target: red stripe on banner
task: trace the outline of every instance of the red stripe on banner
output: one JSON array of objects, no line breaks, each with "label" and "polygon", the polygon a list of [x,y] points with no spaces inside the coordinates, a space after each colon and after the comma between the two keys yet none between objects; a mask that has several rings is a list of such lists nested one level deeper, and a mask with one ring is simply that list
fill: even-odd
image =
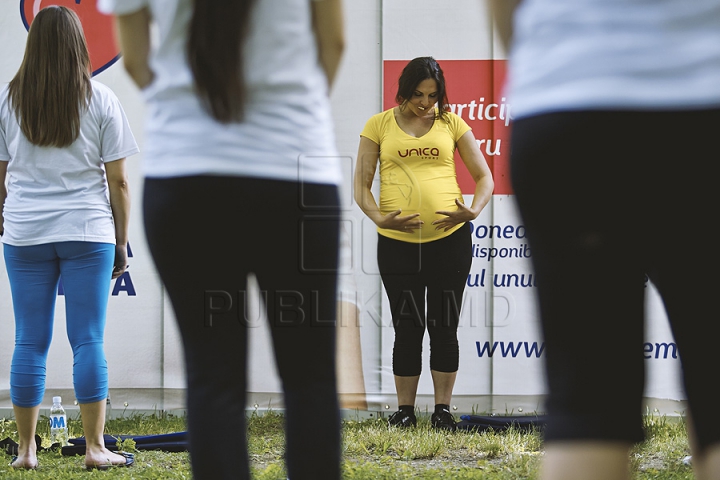
[{"label": "red stripe on banner", "polygon": [[[494,194],[503,195],[512,194],[509,171],[509,126],[510,107],[502,93],[506,67],[506,60],[437,60],[444,72],[451,111],[462,117],[471,127],[482,152],[492,171],[495,184]],[[383,110],[396,106],[395,98],[398,86],[397,82],[402,70],[410,60],[385,60],[383,64]],[[462,194],[474,194],[475,184],[456,151],[457,177]]]}]

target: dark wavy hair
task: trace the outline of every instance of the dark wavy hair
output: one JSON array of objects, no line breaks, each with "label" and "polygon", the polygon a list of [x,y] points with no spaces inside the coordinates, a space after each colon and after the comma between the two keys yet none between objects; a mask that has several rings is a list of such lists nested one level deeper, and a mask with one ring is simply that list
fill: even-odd
[{"label": "dark wavy hair", "polygon": [[246,94],[243,63],[242,46],[248,34],[250,12],[256,0],[194,0],[194,9],[190,25],[187,53],[197,92],[208,112],[221,123],[228,123],[242,121]]},{"label": "dark wavy hair", "polygon": [[9,98],[23,134],[33,144],[45,147],[67,147],[79,137],[81,113],[86,109],[92,95],[90,58],[80,20],[72,10],[62,6],[49,6],[40,10],[30,25],[23,61],[18,71],[9,84]]},{"label": "dark wavy hair", "polygon": [[423,81],[429,79],[434,79],[437,85],[438,99],[438,107],[436,110],[436,116],[443,119],[447,113],[447,108],[448,102],[446,84],[443,72],[437,61],[432,57],[417,57],[409,62],[404,68],[398,80],[398,90],[395,99],[398,105],[402,105],[411,98],[419,84]]}]

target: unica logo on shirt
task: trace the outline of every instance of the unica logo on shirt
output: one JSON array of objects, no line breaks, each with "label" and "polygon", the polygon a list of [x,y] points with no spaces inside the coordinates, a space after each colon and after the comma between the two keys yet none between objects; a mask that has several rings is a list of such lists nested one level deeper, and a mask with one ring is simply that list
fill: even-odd
[{"label": "unica logo on shirt", "polygon": [[405,151],[398,150],[398,155],[403,158],[410,156],[427,157],[439,157],[439,149],[435,147],[426,147],[424,148],[419,148],[405,149]]},{"label": "unica logo on shirt", "polygon": [[[439,58],[447,84],[452,85],[449,108],[451,112],[462,118],[471,127],[476,140],[489,165],[494,177],[494,195],[506,195],[514,193],[510,183],[509,165],[510,123],[512,119],[511,107],[503,91],[506,75],[506,60],[446,60]],[[397,80],[410,59],[383,60],[383,111],[396,106]],[[456,166],[457,180],[463,194],[473,195],[476,188],[476,182],[463,163],[456,148],[454,155]],[[413,156],[402,160],[409,161],[419,159]],[[403,147],[417,146],[417,144],[402,144]],[[429,143],[429,140],[419,140],[420,143]],[[433,161],[431,156],[427,161]]]}]

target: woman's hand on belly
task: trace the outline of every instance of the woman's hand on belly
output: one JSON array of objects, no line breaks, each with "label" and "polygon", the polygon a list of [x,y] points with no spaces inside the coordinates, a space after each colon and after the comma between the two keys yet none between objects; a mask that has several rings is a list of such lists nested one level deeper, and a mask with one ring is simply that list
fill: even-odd
[{"label": "woman's hand on belly", "polygon": [[402,210],[396,210],[384,216],[378,226],[384,229],[391,229],[406,233],[412,233],[416,230],[422,228],[424,222],[419,218],[421,214],[417,213],[400,217]]},{"label": "woman's hand on belly", "polygon": [[443,230],[447,231],[459,224],[475,219],[478,215],[474,211],[459,200],[459,199],[455,199],[455,203],[458,208],[453,211],[443,210],[437,211],[434,213],[445,216],[432,222],[436,230]]}]

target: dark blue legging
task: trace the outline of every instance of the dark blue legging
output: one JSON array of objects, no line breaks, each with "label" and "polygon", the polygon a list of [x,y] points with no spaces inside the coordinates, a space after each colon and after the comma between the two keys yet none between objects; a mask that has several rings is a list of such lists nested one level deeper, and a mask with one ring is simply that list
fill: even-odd
[{"label": "dark blue legging", "polygon": [[191,463],[194,477],[199,480],[250,479],[246,439],[246,415],[247,343],[254,324],[245,320],[245,296],[248,274],[255,274],[266,305],[277,368],[282,382],[286,429],[286,459],[289,476],[292,480],[340,478],[340,423],[335,374],[335,328],[339,225],[338,195],[336,186],[233,177],[198,176],[146,180],[144,190],[144,223],[151,254],[171,300],[183,342],[187,380],[187,405]]},{"label": "dark blue legging", "polygon": [[73,351],[73,379],[76,398],[79,403],[93,403],[107,398],[108,386],[108,375],[103,343],[107,307],[115,249],[113,244],[89,242],[59,242],[29,246],[4,245],[4,255],[11,288],[16,328],[14,353],[12,357],[10,379],[11,398],[14,405],[27,408],[39,405],[43,399],[45,387],[46,360],[52,338],[55,304],[59,279],[62,275],[66,307],[67,334]]},{"label": "dark blue legging", "polygon": [[378,265],[391,308],[395,337],[393,349],[393,373],[398,376],[419,376],[422,368],[422,344],[426,328],[430,338],[430,368],[435,371],[449,373],[458,371],[459,355],[457,332],[463,296],[472,260],[470,227],[467,223],[450,235],[436,241],[418,244],[400,241],[378,235]]}]

